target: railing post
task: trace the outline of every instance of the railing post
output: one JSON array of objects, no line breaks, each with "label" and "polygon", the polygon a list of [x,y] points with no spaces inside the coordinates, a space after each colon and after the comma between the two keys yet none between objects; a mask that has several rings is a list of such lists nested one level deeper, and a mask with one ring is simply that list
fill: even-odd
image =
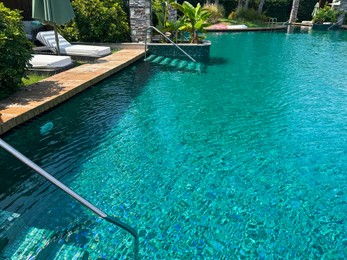
[{"label": "railing post", "polygon": [[[160,34],[166,39],[173,45],[177,48],[182,52],[189,58],[194,62],[195,62],[197,61],[193,58],[186,52],[176,44],[164,34],[158,29],[157,28],[153,26],[149,26],[146,30],[147,33],[147,30],[152,29],[156,30],[159,34]],[[145,39],[145,54],[147,50],[146,51],[147,42]]]}]

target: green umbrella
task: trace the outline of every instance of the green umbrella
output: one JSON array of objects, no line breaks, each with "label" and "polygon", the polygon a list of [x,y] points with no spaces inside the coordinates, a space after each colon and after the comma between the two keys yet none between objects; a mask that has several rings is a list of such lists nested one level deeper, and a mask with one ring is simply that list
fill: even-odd
[{"label": "green umbrella", "polygon": [[70,0],[32,0],[32,17],[52,26],[53,26],[55,34],[55,39],[57,46],[57,51],[59,56],[60,54],[59,43],[57,30],[56,25],[62,25],[66,23],[75,17],[73,9],[71,5]]}]

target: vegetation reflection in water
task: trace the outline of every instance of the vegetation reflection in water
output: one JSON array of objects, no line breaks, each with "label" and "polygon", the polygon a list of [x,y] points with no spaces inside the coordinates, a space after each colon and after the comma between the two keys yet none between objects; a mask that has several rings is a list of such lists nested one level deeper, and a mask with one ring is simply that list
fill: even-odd
[{"label": "vegetation reflection in water", "polygon": [[[23,127],[8,134],[4,139],[102,209],[137,228],[141,237],[140,255],[144,258],[172,259],[217,258],[321,258],[346,258],[346,226],[347,200],[345,175],[347,167],[347,36],[345,32],[314,32],[310,34],[255,33],[208,34],[212,41],[211,58],[198,72],[147,62],[141,62],[75,98]],[[76,234],[64,242],[89,252],[90,258],[102,257],[109,259],[130,257],[132,240],[127,234],[92,216],[66,197],[4,153],[1,151],[2,186],[1,208],[20,215],[26,226],[58,231],[68,226]],[[43,135],[40,128],[49,122],[50,127]]]}]

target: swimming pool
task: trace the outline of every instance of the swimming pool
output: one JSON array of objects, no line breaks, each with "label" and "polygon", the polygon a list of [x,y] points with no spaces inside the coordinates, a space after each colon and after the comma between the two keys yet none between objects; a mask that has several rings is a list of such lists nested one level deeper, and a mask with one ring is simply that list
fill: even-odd
[{"label": "swimming pool", "polygon": [[[190,64],[178,67],[150,62],[140,62],[38,118],[4,136],[6,141],[106,212],[137,228],[140,235],[140,255],[144,259],[320,258],[345,258],[347,254],[347,179],[347,32],[314,32],[309,34],[253,33],[208,34],[212,43],[210,60],[193,68]],[[83,257],[93,259],[128,259],[132,254],[132,237],[123,231],[97,218],[0,149],[2,219],[13,216],[11,231],[2,231],[2,256],[16,257],[46,248],[46,260],[58,255],[58,259]],[[29,245],[33,240],[37,246]]]}]

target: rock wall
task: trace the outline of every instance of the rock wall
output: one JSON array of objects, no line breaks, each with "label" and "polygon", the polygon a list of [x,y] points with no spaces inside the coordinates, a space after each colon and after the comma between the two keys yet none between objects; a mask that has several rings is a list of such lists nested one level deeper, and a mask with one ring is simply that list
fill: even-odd
[{"label": "rock wall", "polygon": [[132,42],[144,42],[146,36],[147,34],[147,39],[150,40],[150,31],[149,29],[146,33],[146,29],[151,25],[151,0],[129,0],[130,17],[131,37]]}]

